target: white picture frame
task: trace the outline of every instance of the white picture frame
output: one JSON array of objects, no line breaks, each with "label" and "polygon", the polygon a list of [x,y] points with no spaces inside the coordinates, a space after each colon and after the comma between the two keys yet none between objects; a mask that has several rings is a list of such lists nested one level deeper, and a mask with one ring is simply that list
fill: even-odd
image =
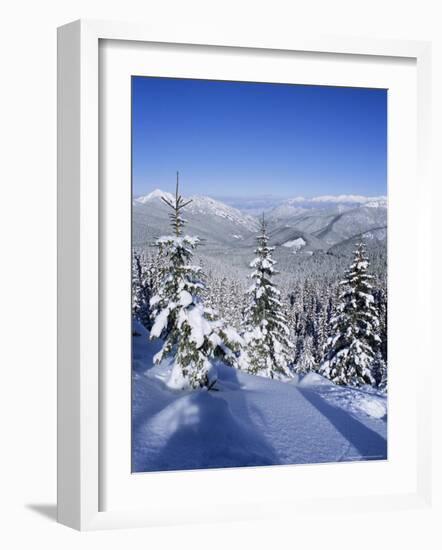
[{"label": "white picture frame", "polygon": [[[103,297],[100,282],[102,262],[100,212],[102,208],[99,167],[100,150],[99,127],[100,100],[99,87],[99,49],[101,40],[172,44],[185,46],[199,45],[242,51],[264,52],[269,49],[276,55],[291,52],[412,59],[416,63],[417,79],[417,156],[419,185],[416,189],[416,203],[419,207],[419,240],[428,244],[419,251],[419,268],[416,282],[423,321],[419,334],[427,342],[430,337],[429,315],[430,299],[430,254],[431,246],[430,217],[424,204],[431,204],[431,186],[429,177],[430,63],[430,43],[337,37],[317,38],[295,36],[292,40],[269,44],[263,39],[252,42],[230,37],[212,43],[204,36],[186,36],[186,32],[169,36],[160,36],[150,29],[133,24],[93,21],[77,21],[59,28],[58,35],[58,284],[58,518],[60,523],[82,530],[153,525],[206,520],[224,520],[261,517],[264,498],[252,500],[246,511],[232,505],[229,509],[212,506],[208,501],[191,504],[198,514],[190,514],[178,507],[171,515],[162,507],[131,507],[124,504],[103,511],[100,486],[103,481],[101,454],[103,447],[100,419],[103,409],[100,399],[100,379],[102,368],[100,350],[100,302]],[[285,504],[276,515],[329,507],[344,511],[356,506],[368,511],[382,508],[426,506],[431,498],[431,457],[429,423],[430,403],[423,388],[430,376],[430,361],[423,361],[421,375],[416,382],[416,490],[371,493],[332,498],[318,496],[295,501],[284,489],[289,481],[290,466],[278,470],[279,492],[271,497]],[[191,478],[196,485],[216,476],[215,471],[200,472],[200,480]],[[155,474],[157,490],[164,474]],[[244,473],[236,469],[236,478],[244,477]],[[195,473],[182,473],[189,477]]]}]

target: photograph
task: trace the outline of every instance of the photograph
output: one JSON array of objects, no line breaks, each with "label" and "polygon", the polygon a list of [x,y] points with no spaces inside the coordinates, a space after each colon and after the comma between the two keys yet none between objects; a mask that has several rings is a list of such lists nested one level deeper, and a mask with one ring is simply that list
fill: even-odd
[{"label": "photograph", "polygon": [[387,460],[388,389],[387,310],[387,145],[388,89],[139,76],[131,76],[131,147],[132,215],[131,288],[132,336],[131,453],[132,473]]}]

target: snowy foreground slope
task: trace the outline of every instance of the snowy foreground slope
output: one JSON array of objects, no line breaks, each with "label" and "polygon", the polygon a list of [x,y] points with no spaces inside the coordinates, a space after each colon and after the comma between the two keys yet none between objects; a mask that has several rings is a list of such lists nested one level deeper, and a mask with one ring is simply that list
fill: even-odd
[{"label": "snowy foreground slope", "polygon": [[137,323],[136,330],[139,335],[133,337],[132,468],[134,472],[286,464],[292,464],[387,459],[387,399],[374,391],[335,386],[316,374],[311,373],[286,383],[251,375],[223,365],[218,365],[217,391],[172,391],[165,385],[171,369],[166,362],[153,367],[153,356],[159,349],[159,343],[148,341],[148,333]]}]

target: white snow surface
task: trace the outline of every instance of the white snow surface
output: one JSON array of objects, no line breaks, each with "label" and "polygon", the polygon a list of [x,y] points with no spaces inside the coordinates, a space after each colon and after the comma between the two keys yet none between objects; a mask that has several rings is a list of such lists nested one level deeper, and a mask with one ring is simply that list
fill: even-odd
[{"label": "white snow surface", "polygon": [[374,199],[369,201],[364,204],[365,207],[374,208],[387,208],[388,205],[386,197],[380,197],[376,199]]},{"label": "white snow surface", "polygon": [[151,201],[155,199],[160,199],[163,197],[167,200],[173,203],[175,199],[175,197],[170,193],[163,191],[159,189],[155,189],[147,195],[136,198],[135,201],[139,203],[144,204]]},{"label": "white snow surface", "polygon": [[169,312],[170,314],[170,309],[168,308],[164,308],[157,316],[154,324],[151,331],[151,336],[154,338],[158,338],[161,334],[167,323]]},{"label": "white snow surface", "polygon": [[306,245],[306,241],[301,237],[285,242],[282,246],[289,248],[292,248],[294,253],[295,253],[299,250]]},{"label": "white snow surface", "polygon": [[[242,226],[250,231],[256,231],[260,225],[255,217],[248,215],[233,207],[207,196],[197,195],[188,197],[182,197],[186,201],[191,201],[186,208],[186,211],[195,214],[200,214],[205,216],[212,215],[220,217]],[[145,204],[154,201],[158,201],[163,197],[170,202],[174,203],[175,197],[170,193],[160,189],[156,189],[144,196],[137,197],[133,203]],[[234,235],[234,238],[238,237]]]},{"label": "white snow surface", "polygon": [[385,204],[387,200],[386,196],[373,197],[369,197],[361,195],[325,195],[321,196],[315,197],[311,199],[312,202],[331,203],[355,203],[360,204],[369,203],[373,203],[371,206],[374,206],[374,203],[378,202]]},{"label": "white snow surface", "polygon": [[205,216],[212,215],[223,218],[229,221],[242,226],[251,231],[254,231],[258,229],[258,222],[254,217],[243,213],[237,209],[207,196],[194,195],[185,200],[193,201],[187,207],[188,211],[193,213],[200,214]]},{"label": "white snow surface", "polygon": [[187,323],[190,327],[190,334],[189,338],[194,342],[197,349],[203,345],[205,337],[209,335],[212,331],[212,324],[204,317],[204,308],[201,304],[197,304],[193,307],[188,309],[181,309],[178,316],[178,328],[180,328],[183,323]]},{"label": "white snow surface", "polygon": [[284,201],[284,204],[291,204],[308,202],[329,203],[354,203],[361,204],[373,201],[378,201],[385,202],[388,198],[385,196],[372,197],[368,196],[360,195],[340,194],[342,195],[326,195],[311,197],[310,198],[301,196],[289,198]]},{"label": "white snow surface", "polygon": [[[180,373],[173,373],[170,360],[153,367],[153,356],[161,348],[161,341],[148,341],[149,333],[137,322],[135,328],[138,335],[133,337],[133,389],[132,426],[133,434],[132,463],[134,472],[286,464],[294,464],[387,459],[387,403],[385,397],[371,389],[358,389],[336,386],[315,373],[295,377],[287,383],[251,375],[219,363],[214,364],[218,379],[214,387],[219,391],[195,390],[173,390],[172,380]],[[178,379],[175,387],[181,387]]]}]

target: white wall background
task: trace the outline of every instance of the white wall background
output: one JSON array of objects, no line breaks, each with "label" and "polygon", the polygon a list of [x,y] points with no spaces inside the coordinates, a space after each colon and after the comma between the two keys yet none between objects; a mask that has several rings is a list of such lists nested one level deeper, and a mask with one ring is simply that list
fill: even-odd
[{"label": "white wall background", "polygon": [[[69,549],[74,548],[176,548],[283,548],[411,548],[433,549],[442,547],[442,535],[438,525],[442,516],[439,467],[442,463],[440,440],[440,405],[435,398],[434,434],[438,439],[435,446],[435,472],[436,502],[432,510],[404,511],[368,517],[357,513],[350,516],[294,517],[290,525],[272,522],[78,534],[55,523],[56,417],[56,233],[56,27],[79,17],[89,18],[143,21],[150,25],[172,30],[177,27],[213,29],[217,35],[227,29],[250,36],[263,35],[268,37],[303,32],[433,40],[434,52],[433,95],[435,160],[441,156],[442,42],[440,4],[437,0],[372,0],[364,2],[356,0],[276,0],[264,2],[257,0],[156,0],[69,0],[49,1],[16,0],[2,5],[1,44],[0,131],[1,146],[0,213],[1,258],[0,311],[0,421],[1,429],[0,476],[0,546],[6,549],[25,548]],[[435,280],[441,280],[440,258],[441,216],[434,220]],[[434,178],[442,186],[440,159]],[[435,355],[435,374],[442,372],[441,360]],[[439,188],[434,212],[441,209]],[[434,294],[438,309],[442,311],[440,295]],[[433,322],[441,324],[436,313]]]}]

